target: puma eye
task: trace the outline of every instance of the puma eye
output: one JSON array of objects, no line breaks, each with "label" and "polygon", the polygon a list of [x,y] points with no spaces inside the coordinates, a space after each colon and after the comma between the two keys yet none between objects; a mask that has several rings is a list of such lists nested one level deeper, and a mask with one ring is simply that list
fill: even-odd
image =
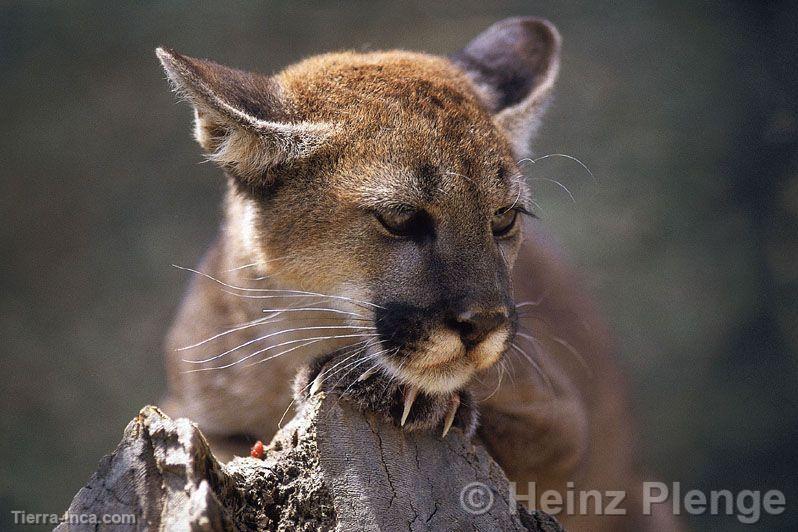
[{"label": "puma eye", "polygon": [[412,236],[416,231],[417,212],[409,210],[395,211],[375,212],[374,215],[379,222],[388,232],[395,236],[402,237]]},{"label": "puma eye", "polygon": [[499,237],[505,236],[509,234],[515,226],[518,212],[516,209],[510,208],[504,208],[496,211],[492,219],[491,226],[494,236]]}]

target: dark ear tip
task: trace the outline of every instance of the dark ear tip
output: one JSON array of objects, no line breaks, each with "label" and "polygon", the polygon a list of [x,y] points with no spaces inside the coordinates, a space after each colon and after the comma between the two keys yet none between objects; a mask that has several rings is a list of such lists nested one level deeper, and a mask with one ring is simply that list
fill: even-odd
[{"label": "dark ear tip", "polygon": [[550,21],[544,18],[531,16],[520,16],[505,19],[498,22],[496,26],[500,26],[504,29],[510,29],[511,26],[521,26],[525,32],[537,34],[540,38],[548,40],[554,47],[559,48],[561,44],[562,38],[560,33],[556,26]]},{"label": "dark ear tip", "polygon": [[174,68],[175,58],[175,52],[171,49],[164,47],[156,47],[155,53],[162,65],[167,71],[171,68]]},{"label": "dark ear tip", "polygon": [[197,60],[179,53],[173,49],[167,47],[159,46],[155,51],[156,55],[161,62],[164,68],[168,70],[173,70],[177,69],[181,71],[191,71]]},{"label": "dark ear tip", "polygon": [[174,65],[184,59],[184,57],[173,49],[164,46],[160,46],[156,48],[155,53],[156,55],[163,65],[163,66],[167,68]]},{"label": "dark ear tip", "polygon": [[155,53],[158,58],[163,61],[163,60],[168,58],[172,56],[175,52],[171,48],[160,46],[155,49]]},{"label": "dark ear tip", "polygon": [[190,57],[181,54],[170,48],[160,46],[154,50],[168,76],[174,81],[193,75],[196,69],[195,60]]}]

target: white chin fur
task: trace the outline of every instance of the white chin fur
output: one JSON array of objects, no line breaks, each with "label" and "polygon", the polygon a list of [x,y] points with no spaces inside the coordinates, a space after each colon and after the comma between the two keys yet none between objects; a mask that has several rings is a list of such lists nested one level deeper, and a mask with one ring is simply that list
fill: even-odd
[{"label": "white chin fur", "polygon": [[404,370],[412,381],[422,389],[430,393],[448,393],[463,387],[470,379],[474,371],[473,365],[467,360],[465,347],[456,333],[446,329],[434,333],[422,350],[416,354],[412,362],[405,365]]},{"label": "white chin fur", "polygon": [[403,383],[415,386],[428,393],[441,394],[453,392],[464,387],[474,373],[473,368],[462,360],[449,365],[433,368],[420,369],[400,368],[388,360],[382,359],[381,364],[387,373]]},{"label": "white chin fur", "polygon": [[471,354],[471,358],[475,361],[476,367],[480,370],[488,368],[496,363],[504,352],[509,333],[507,330],[503,329],[492,333],[482,342],[475,348]]},{"label": "white chin fur", "polygon": [[389,374],[403,383],[416,386],[429,393],[447,393],[460,389],[466,385],[476,371],[493,365],[501,356],[507,336],[507,331],[497,331],[470,352],[467,352],[459,337],[455,333],[445,330],[431,336],[425,347],[413,355],[413,359],[399,366],[389,359],[382,359],[382,365]]}]

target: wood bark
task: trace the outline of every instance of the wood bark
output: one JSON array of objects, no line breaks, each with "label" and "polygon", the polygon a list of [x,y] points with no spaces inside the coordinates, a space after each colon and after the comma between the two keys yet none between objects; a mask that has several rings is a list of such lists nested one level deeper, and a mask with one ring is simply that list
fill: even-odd
[{"label": "wood bark", "polygon": [[[357,411],[336,396],[319,393],[272,440],[263,459],[238,457],[225,464],[218,463],[198,427],[187,419],[172,420],[156,407],[146,406],[128,425],[116,450],[101,460],[97,471],[73,499],[66,516],[95,516],[96,524],[63,523],[56,530],[118,530],[123,529],[185,531],[258,530],[298,530],[383,531],[406,530],[551,531],[562,530],[550,515],[511,508],[508,479],[482,446],[465,438],[459,430],[453,429],[445,439],[429,433],[409,433]],[[133,514],[134,525],[101,524],[101,520]]]}]

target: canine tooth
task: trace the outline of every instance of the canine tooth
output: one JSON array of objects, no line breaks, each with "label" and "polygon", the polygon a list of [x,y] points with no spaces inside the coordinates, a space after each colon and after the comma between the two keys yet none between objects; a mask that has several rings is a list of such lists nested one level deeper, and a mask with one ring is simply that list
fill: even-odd
[{"label": "canine tooth", "polygon": [[445,418],[444,427],[442,435],[442,438],[445,438],[453,423],[455,416],[460,404],[460,399],[459,395],[455,395],[452,399],[450,405]]},{"label": "canine tooth", "polygon": [[323,381],[323,372],[320,372],[314,380],[312,384],[309,393],[310,397],[311,396],[315,395],[320,389],[322,385]]},{"label": "canine tooth", "polygon": [[406,387],[406,393],[404,401],[404,406],[403,413],[401,419],[400,425],[404,426],[413,404],[417,396],[418,390],[417,388],[410,386]]},{"label": "canine tooth", "polygon": [[377,370],[376,366],[374,366],[367,370],[362,374],[358,377],[357,382],[361,382],[367,380],[377,372]]}]

